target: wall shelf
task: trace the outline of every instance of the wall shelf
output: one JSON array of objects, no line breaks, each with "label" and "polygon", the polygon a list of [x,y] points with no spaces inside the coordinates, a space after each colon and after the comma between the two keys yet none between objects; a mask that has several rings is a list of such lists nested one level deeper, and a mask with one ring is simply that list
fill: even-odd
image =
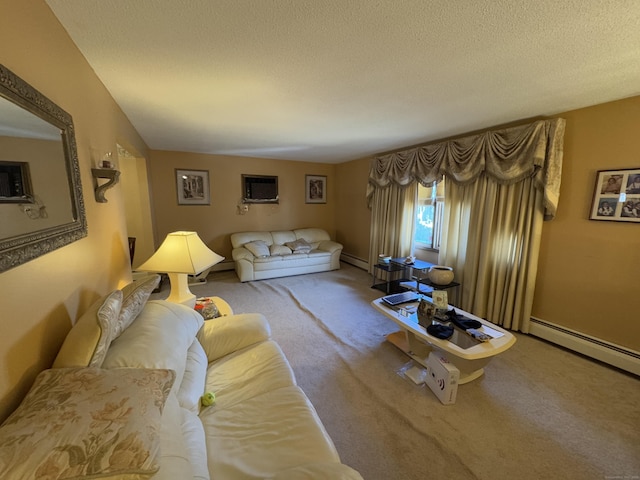
[{"label": "wall shelf", "polygon": [[[92,168],[91,171],[96,183],[95,192],[95,198],[98,203],[106,203],[105,192],[117,184],[119,180],[120,171],[114,169],[96,168]],[[101,185],[99,183],[98,179],[108,179],[109,181]]]}]

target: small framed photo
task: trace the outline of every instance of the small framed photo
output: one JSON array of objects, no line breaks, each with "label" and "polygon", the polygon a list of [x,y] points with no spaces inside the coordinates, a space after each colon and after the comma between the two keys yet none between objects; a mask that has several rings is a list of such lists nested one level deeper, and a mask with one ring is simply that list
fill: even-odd
[{"label": "small framed photo", "polygon": [[635,169],[603,170],[597,171],[596,181],[589,220],[612,221],[640,223],[640,168]]},{"label": "small framed photo", "polygon": [[178,205],[210,205],[210,195],[209,172],[206,170],[186,170],[176,169],[176,181]]},{"label": "small framed photo", "polygon": [[433,302],[438,310],[448,310],[448,295],[446,291],[442,290],[433,290],[431,294]]},{"label": "small framed photo", "polygon": [[322,204],[326,203],[327,195],[327,177],[319,175],[305,175],[305,203],[311,203]]},{"label": "small framed photo", "polygon": [[436,306],[431,302],[423,298],[420,301],[417,311],[418,323],[425,328],[432,324],[434,316],[436,312]]}]

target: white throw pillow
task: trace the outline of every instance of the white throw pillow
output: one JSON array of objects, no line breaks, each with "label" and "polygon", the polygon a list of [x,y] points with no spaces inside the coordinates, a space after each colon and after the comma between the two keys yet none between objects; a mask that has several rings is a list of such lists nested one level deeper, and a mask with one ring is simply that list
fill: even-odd
[{"label": "white throw pillow", "polygon": [[244,245],[244,247],[252,253],[256,257],[269,257],[270,253],[268,245],[262,240],[255,240]]},{"label": "white throw pillow", "polygon": [[310,253],[312,245],[303,239],[301,238],[297,240],[292,242],[286,242],[285,245],[290,248],[294,254],[305,253]]},{"label": "white throw pillow", "polygon": [[270,248],[270,252],[272,256],[279,255],[289,255],[293,252],[292,251],[288,246],[282,245],[273,244]]},{"label": "white throw pillow", "polygon": [[129,367],[142,368],[169,369],[176,371],[176,377],[174,389],[177,391],[181,384],[186,366],[188,351],[204,322],[203,317],[192,308],[183,305],[161,300],[150,300],[134,322],[116,339],[112,343],[104,359],[103,368]]}]

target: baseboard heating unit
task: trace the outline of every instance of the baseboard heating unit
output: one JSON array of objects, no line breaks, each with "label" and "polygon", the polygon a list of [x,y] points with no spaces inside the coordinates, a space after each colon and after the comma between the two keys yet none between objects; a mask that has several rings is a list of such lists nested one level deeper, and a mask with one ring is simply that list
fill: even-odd
[{"label": "baseboard heating unit", "polygon": [[640,376],[640,352],[616,345],[555,324],[531,317],[530,330],[530,334],[608,364],[636,375]]},{"label": "baseboard heating unit", "polygon": [[369,263],[365,260],[359,258],[349,254],[341,253],[340,260],[344,262],[368,271]]}]

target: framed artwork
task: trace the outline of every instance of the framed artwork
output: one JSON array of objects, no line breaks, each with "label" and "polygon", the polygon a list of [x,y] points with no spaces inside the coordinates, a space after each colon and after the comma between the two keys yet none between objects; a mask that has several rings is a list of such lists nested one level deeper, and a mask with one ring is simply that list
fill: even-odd
[{"label": "framed artwork", "polygon": [[640,223],[640,168],[635,169],[601,170],[597,172],[596,181],[590,215],[590,220],[612,221]]},{"label": "framed artwork", "polygon": [[311,203],[322,204],[326,203],[327,193],[327,177],[319,175],[305,175],[305,203]]},{"label": "framed artwork", "polygon": [[186,170],[176,169],[176,183],[178,202],[179,205],[210,205],[210,195],[209,172],[206,170]]}]

